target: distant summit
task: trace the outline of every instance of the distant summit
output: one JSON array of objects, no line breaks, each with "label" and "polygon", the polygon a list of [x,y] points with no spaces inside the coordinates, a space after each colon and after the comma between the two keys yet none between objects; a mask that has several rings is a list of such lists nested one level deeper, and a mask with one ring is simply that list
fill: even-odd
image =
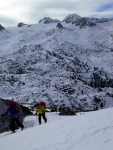
[{"label": "distant summit", "polygon": [[43,19],[39,20],[39,23],[42,22],[45,24],[52,23],[56,23],[60,22],[60,21],[56,19],[52,19],[49,17],[44,17]]},{"label": "distant summit", "polygon": [[81,28],[87,27],[90,26],[88,27],[96,26],[98,22],[99,23],[102,23],[107,22],[113,20],[113,19],[105,18],[96,18],[86,17],[82,17],[76,14],[71,14],[67,16],[63,21],[63,22],[67,23],[71,23],[75,25],[75,26],[79,26]]},{"label": "distant summit", "polygon": [[62,21],[68,23],[76,22],[78,19],[83,18],[76,14],[71,14],[66,17],[64,17],[66,18]]},{"label": "distant summit", "polygon": [[96,26],[96,25],[95,21],[90,18],[82,17],[78,16],[80,15],[74,14],[70,14],[72,15],[68,15],[63,21],[63,22],[75,24],[75,26],[80,26],[80,28],[83,28],[88,26],[92,27],[90,26]]}]

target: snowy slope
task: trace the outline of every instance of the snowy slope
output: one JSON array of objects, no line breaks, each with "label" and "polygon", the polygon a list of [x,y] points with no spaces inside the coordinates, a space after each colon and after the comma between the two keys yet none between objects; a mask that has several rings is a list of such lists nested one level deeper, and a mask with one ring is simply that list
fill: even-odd
[{"label": "snowy slope", "polygon": [[[84,26],[76,25],[75,21],[79,19],[79,24],[83,22],[84,18],[81,17],[75,14],[70,17],[66,17],[64,21],[60,21],[63,27],[64,28],[58,28],[57,25],[58,20],[53,20],[46,18],[42,19],[39,23],[30,25],[25,25],[22,27],[11,27],[6,29],[0,32],[0,98],[15,98],[18,102],[23,103],[31,103],[35,101],[45,100],[48,107],[59,106],[64,105],[70,107],[76,111],[89,110],[94,110],[104,108],[113,107],[113,60],[113,37],[112,33],[113,29],[113,20],[94,19],[90,19],[86,18],[85,19]],[[96,25],[91,27],[86,23],[93,21]],[[99,99],[99,101],[95,103],[95,99]],[[70,21],[70,23],[67,23],[66,19]],[[45,24],[44,21],[49,22]]]},{"label": "snowy slope", "polygon": [[[93,112],[82,113],[78,114],[75,116],[59,116],[58,113],[47,113],[48,122],[47,124],[37,125],[33,127],[27,129],[13,134],[9,134],[5,133],[0,134],[0,149],[3,150],[16,150],[26,150],[24,149],[33,150],[59,150],[57,149],[62,150],[60,149],[67,150],[102,150],[112,150],[113,142],[113,108],[108,108],[110,109],[106,109]],[[37,119],[32,116],[29,118],[26,119],[29,120]]]}]

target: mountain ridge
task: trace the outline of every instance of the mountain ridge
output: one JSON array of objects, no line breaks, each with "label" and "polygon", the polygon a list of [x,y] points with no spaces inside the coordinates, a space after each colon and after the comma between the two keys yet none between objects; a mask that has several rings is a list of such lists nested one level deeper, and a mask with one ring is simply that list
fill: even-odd
[{"label": "mountain ridge", "polygon": [[[27,25],[20,27],[6,28],[8,32],[0,31],[0,52],[1,50],[0,59],[0,78],[1,84],[0,91],[0,97],[4,98],[7,97],[11,98],[14,97],[18,102],[31,103],[35,101],[45,100],[48,107],[56,107],[61,105],[70,107],[76,111],[91,110],[99,109],[113,106],[113,98],[109,95],[113,90],[112,77],[113,73],[112,69],[113,65],[112,60],[113,53],[112,48],[113,44],[112,35],[112,24],[113,20],[105,21],[101,23],[97,23],[93,26],[89,26],[88,21],[81,25],[76,25],[72,23],[68,23],[65,21],[60,21],[62,28],[58,28],[57,25],[60,22],[55,22],[49,18],[50,22],[45,24],[42,20],[37,24]],[[78,16],[76,17],[80,19],[82,17]]]}]

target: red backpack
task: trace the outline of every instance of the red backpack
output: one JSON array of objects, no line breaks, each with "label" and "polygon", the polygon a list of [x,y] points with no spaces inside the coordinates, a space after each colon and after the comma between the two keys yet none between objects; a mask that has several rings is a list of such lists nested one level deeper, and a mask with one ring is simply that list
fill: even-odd
[{"label": "red backpack", "polygon": [[45,107],[46,109],[46,104],[43,100],[42,102],[41,100],[40,105]]},{"label": "red backpack", "polygon": [[15,108],[19,111],[17,112],[20,112],[20,108],[18,106],[17,101],[16,103],[13,99],[10,103],[12,106],[17,107]]}]

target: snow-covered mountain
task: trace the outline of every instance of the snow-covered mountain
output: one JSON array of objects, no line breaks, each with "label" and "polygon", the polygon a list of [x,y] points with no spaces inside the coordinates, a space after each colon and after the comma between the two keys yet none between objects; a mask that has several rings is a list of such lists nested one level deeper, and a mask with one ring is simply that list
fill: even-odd
[{"label": "snow-covered mountain", "polygon": [[48,107],[52,106],[62,106],[60,105],[71,107],[74,111],[89,110],[94,110],[113,106],[113,19],[108,19],[86,18],[81,17],[76,14],[67,16],[63,21],[56,20],[58,19],[45,18],[41,20],[36,24],[26,25],[28,24],[21,23],[21,27],[10,27],[0,31],[0,97],[3,98],[15,98],[18,102],[23,103],[30,103],[42,100],[46,101]]}]

